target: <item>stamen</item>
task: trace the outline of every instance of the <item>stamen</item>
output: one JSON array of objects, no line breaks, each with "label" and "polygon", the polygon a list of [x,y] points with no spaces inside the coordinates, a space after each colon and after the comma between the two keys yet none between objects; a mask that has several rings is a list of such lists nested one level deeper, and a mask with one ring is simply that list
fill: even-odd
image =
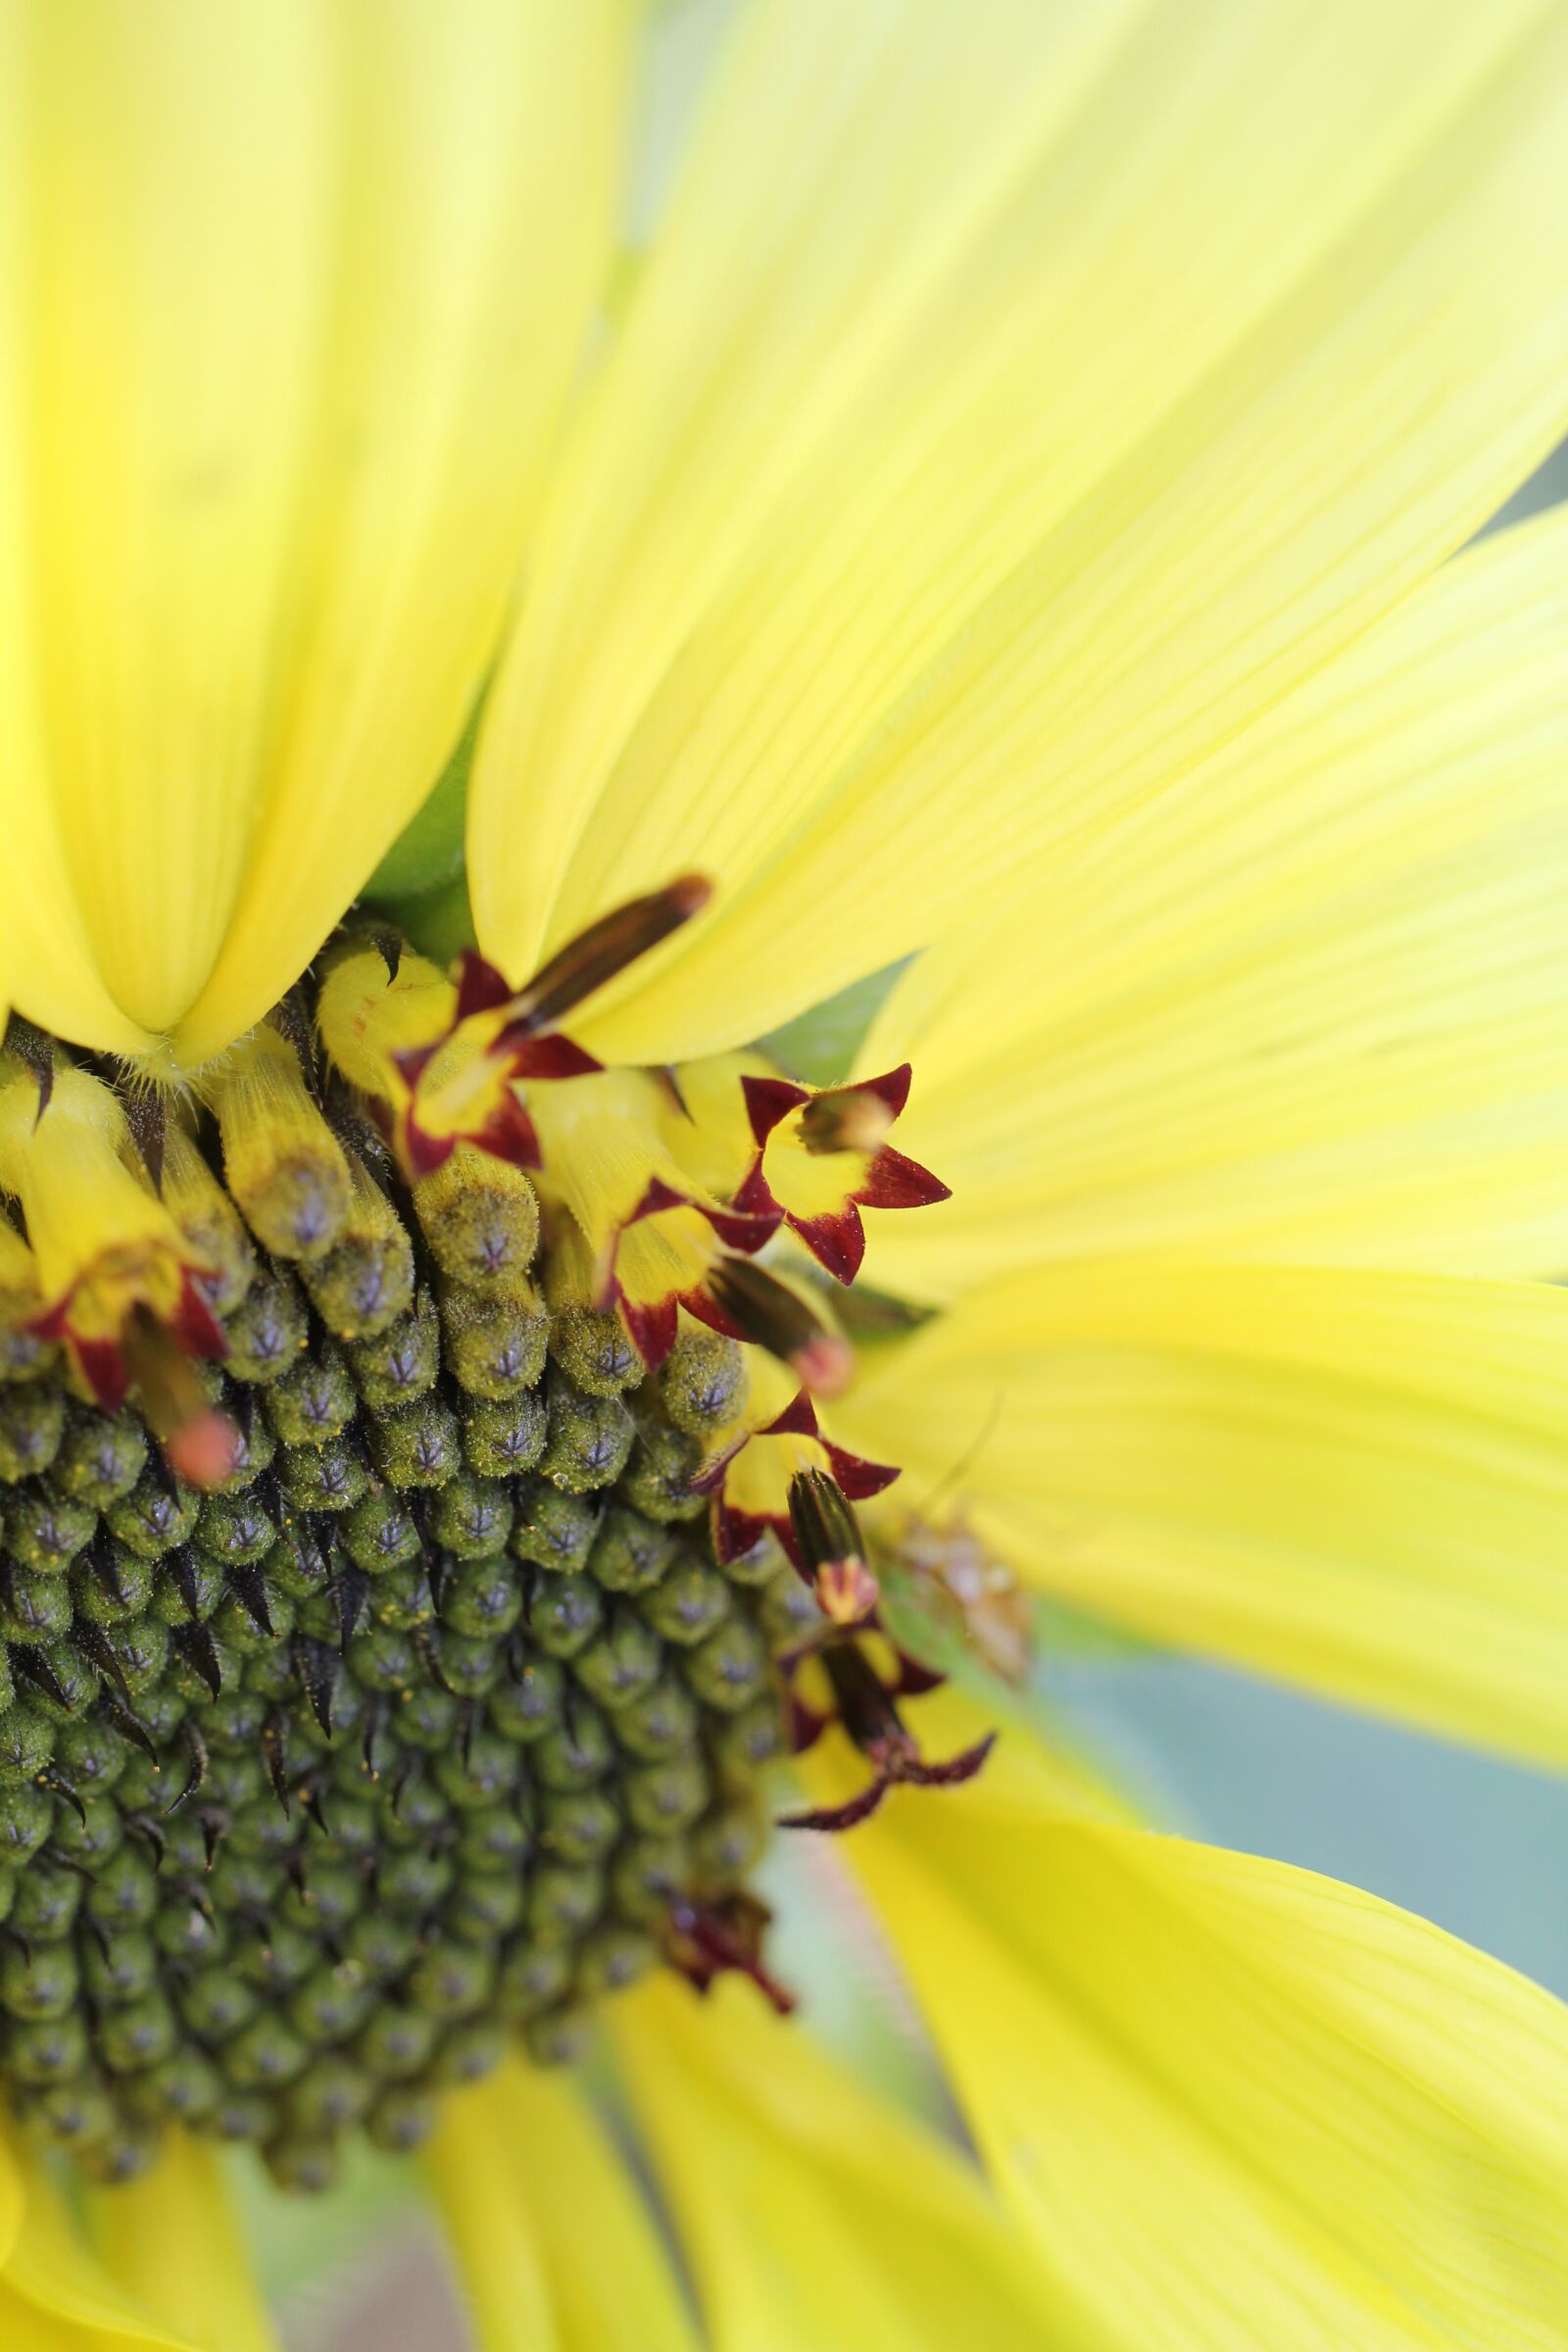
[{"label": "stamen", "polygon": [[805,1103],[798,1118],[798,1133],[807,1151],[814,1154],[851,1151],[871,1154],[881,1148],[906,1105],[911,1077],[911,1067],[907,1062],[895,1071],[857,1085],[821,1091]]},{"label": "stamen", "polygon": [[808,1394],[829,1399],[844,1393],[854,1372],[854,1355],[848,1342],[826,1328],[801,1297],[754,1261],[730,1256],[717,1262],[707,1282],[709,1294],[737,1336],[756,1342],[790,1367]]},{"label": "stamen", "polygon": [[[840,1834],[869,1819],[894,1786],[940,1788],[960,1785],[975,1777],[983,1767],[998,1738],[994,1732],[948,1760],[928,1762],[900,1717],[892,1690],[884,1684],[862,1649],[852,1641],[824,1646],[817,1651],[834,1694],[836,1716],[851,1740],[872,1768],[873,1778],[858,1795],[837,1805],[809,1808],[778,1816],[778,1827]],[[805,1743],[809,1745],[823,1727],[824,1719],[816,1716],[806,1731]]]},{"label": "stamen", "polygon": [[[595,921],[547,960],[523,987],[504,1000],[509,1033],[533,1035],[558,1025],[564,1016],[680,928],[708,905],[713,892],[710,882],[700,874],[687,874],[660,890],[624,904]],[[491,971],[474,956],[466,962],[466,1001],[463,1011],[496,1008]]]},{"label": "stamen", "polygon": [[146,1421],[160,1441],[172,1468],[189,1484],[203,1490],[217,1489],[231,1474],[241,1455],[241,1436],[233,1420],[213,1403],[187,1356],[145,1306],[137,1306],[129,1316],[121,1340],[129,1379]]},{"label": "stamen", "polygon": [[818,1470],[807,1470],[792,1479],[788,1492],[789,1509],[796,1544],[823,1614],[832,1623],[846,1627],[864,1620],[875,1607],[879,1596],[878,1583],[868,1565],[854,1512],[836,1482]]},{"label": "stamen", "polygon": [[742,1889],[707,1903],[682,1899],[671,1906],[666,1950],[671,1962],[699,1992],[706,1993],[719,1975],[738,1971],[754,1982],[779,2016],[789,2016],[797,2006],[797,1997],[768,1973],[762,1959],[763,1939],[773,1915],[765,1904]]}]

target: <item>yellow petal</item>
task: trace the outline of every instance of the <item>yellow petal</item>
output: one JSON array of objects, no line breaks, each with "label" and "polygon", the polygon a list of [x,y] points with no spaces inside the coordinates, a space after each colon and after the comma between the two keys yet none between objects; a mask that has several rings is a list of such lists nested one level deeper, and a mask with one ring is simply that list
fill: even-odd
[{"label": "yellow petal", "polygon": [[702,2002],[675,1984],[652,1984],[613,2008],[616,2046],[693,2273],[714,2352],[802,2352],[806,2346],[855,2347],[857,2352],[949,2352],[958,2344],[984,2345],[987,2352],[1033,2352],[1055,2341],[1048,2283],[1004,2227],[974,2173],[950,2149],[831,2061],[800,2023],[772,2018],[751,1986],[730,1983]]},{"label": "yellow petal", "polygon": [[24,2203],[24,2184],[21,2161],[13,2149],[8,2131],[0,2131],[0,2275],[22,2227]]},{"label": "yellow petal", "polygon": [[255,2338],[191,2335],[148,2310],[112,2276],[78,2230],[46,2174],[30,2162],[24,2172],[25,2202],[20,2230],[0,2275],[0,2340],[9,2352],[100,2352],[127,2341],[167,2348],[167,2352],[249,2352]]},{"label": "yellow petal", "polygon": [[481,2089],[451,2099],[426,2163],[473,2311],[481,2352],[697,2352],[693,2329],[650,2215],[583,2095],[570,2081],[513,2063]]},{"label": "yellow petal", "polygon": [[911,1466],[887,1510],[956,1473],[950,1498],[1031,1582],[1178,1648],[1199,1651],[1545,1763],[1568,1762],[1568,1309],[1558,1288],[1338,1269],[1244,1267],[1122,1260],[1032,1269],[977,1294],[875,1363],[864,1386],[835,1405],[834,1433],[854,1449]]},{"label": "yellow petal", "polygon": [[529,596],[486,718],[470,807],[470,874],[486,952],[514,971],[618,899],[697,865],[721,884],[714,907],[624,981],[585,1033],[597,1052],[660,1060],[754,1035],[1044,867],[1064,845],[1181,775],[1339,649],[1452,549],[1559,430],[1568,341],[1563,117],[1568,26],[1530,0],[1497,11],[1294,0],[1260,11],[1205,0],[1044,11],[1021,0],[908,0],[846,13],[831,0],[765,0],[746,11],[613,356],[568,445],[541,525]]},{"label": "yellow petal", "polygon": [[170,2134],[155,2167],[142,2180],[95,2194],[90,2202],[93,2232],[102,2259],[117,2281],[190,2340],[230,2352],[274,2352],[277,2342],[261,2298],[226,2186],[220,2155],[183,2134]]},{"label": "yellow petal", "polygon": [[905,1959],[992,2175],[1079,2312],[1048,2338],[1055,2352],[1146,2352],[1154,2344],[1228,2351],[1548,2352],[1568,2330],[1568,2012],[1539,1989],[1428,1924],[1318,1876],[1125,1828],[1070,1821],[981,1783],[937,1799],[897,1798],[848,1844]]},{"label": "yellow petal", "polygon": [[937,946],[896,987],[863,1050],[866,1072],[912,1057],[916,1084],[897,1140],[955,1188],[943,1209],[878,1225],[876,1278],[931,1298],[1029,1258],[1131,1249],[1335,1258],[1478,1272],[1554,1272],[1568,1262],[1568,962],[1561,910],[1568,898],[1568,700],[1562,692],[1562,647],[1568,631],[1568,516],[1560,513],[1482,543],[1192,777],[1031,887],[1026,907]]},{"label": "yellow petal", "polygon": [[220,1049],[290,983],[440,770],[485,671],[606,249],[629,12],[620,0],[463,0],[434,12],[418,1],[150,0],[130,13],[106,0],[62,11],[36,0],[16,37],[25,136],[6,157],[15,252],[0,398],[0,476],[25,482],[0,612],[24,633],[0,651],[0,673],[23,691],[5,792],[17,807],[0,894],[24,1008],[85,1042],[119,1047],[171,1028],[186,1060]]}]

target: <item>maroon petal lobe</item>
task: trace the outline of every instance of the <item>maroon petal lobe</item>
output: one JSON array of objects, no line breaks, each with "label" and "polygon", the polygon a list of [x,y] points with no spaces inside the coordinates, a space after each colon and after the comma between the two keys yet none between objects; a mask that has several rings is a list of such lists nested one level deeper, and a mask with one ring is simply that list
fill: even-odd
[{"label": "maroon petal lobe", "polygon": [[858,1456],[824,1440],[823,1445],[835,1477],[846,1497],[853,1501],[867,1499],[888,1490],[902,1475],[902,1466],[882,1464]]},{"label": "maroon petal lobe", "polygon": [[618,1291],[616,1300],[630,1336],[646,1368],[651,1372],[657,1371],[666,1358],[677,1335],[678,1321],[678,1301],[672,1295],[649,1303],[635,1304]]},{"label": "maroon petal lobe", "polygon": [[776,1826],[791,1830],[802,1830],[832,1834],[842,1834],[870,1818],[879,1808],[890,1785],[884,1778],[876,1778],[856,1796],[836,1806],[814,1807],[776,1817]]},{"label": "maroon petal lobe", "polygon": [[627,1227],[648,1217],[690,1204],[690,1196],[674,1187],[659,1176],[654,1176],[649,1181],[644,1191],[625,1221]]},{"label": "maroon petal lobe", "polygon": [[710,1296],[706,1289],[699,1288],[689,1295],[684,1301],[690,1313],[709,1328],[722,1336],[740,1343],[745,1343],[750,1335]]},{"label": "maroon petal lobe", "polygon": [[179,1300],[169,1327],[185,1353],[209,1360],[220,1360],[227,1352],[228,1345],[223,1331],[207,1299],[200,1291],[193,1273],[187,1268],[182,1276]]},{"label": "maroon petal lobe", "polygon": [[708,1495],[721,1494],[728,1469],[749,1441],[749,1433],[745,1433],[700,1464],[687,1483],[690,1493]]},{"label": "maroon petal lobe", "polygon": [[740,1081],[755,1141],[761,1147],[781,1119],[810,1100],[808,1090],[786,1079],[746,1075]]},{"label": "maroon petal lobe", "polygon": [[703,1211],[712,1229],[728,1248],[748,1255],[753,1254],[766,1243],[777,1229],[782,1213],[771,1200],[757,1210],[737,1202],[732,1209],[707,1208]]},{"label": "maroon petal lobe", "polygon": [[854,1198],[865,1206],[881,1208],[906,1208],[931,1205],[951,1198],[951,1190],[921,1165],[886,1145],[871,1161],[864,1181]]},{"label": "maroon petal lobe", "polygon": [[720,1497],[712,1512],[712,1527],[714,1546],[720,1565],[728,1565],[746,1556],[769,1534],[777,1536],[786,1523],[780,1514],[760,1514],[748,1512],[728,1503]]},{"label": "maroon petal lobe", "polygon": [[699,1992],[706,1992],[719,1974],[736,1971],[751,1979],[781,2017],[790,2014],[796,2005],[795,1997],[773,1978],[762,1962],[763,1936],[772,1914],[756,1898],[741,1891],[706,1901],[677,1899],[669,1912],[669,1958]]},{"label": "maroon petal lobe", "polygon": [[808,1392],[803,1387],[773,1420],[760,1428],[756,1434],[765,1436],[797,1435],[811,1438],[818,1437],[818,1425],[814,1405]]},{"label": "maroon petal lobe", "polygon": [[69,1317],[70,1298],[69,1294],[28,1318],[24,1328],[32,1335],[45,1342],[59,1341],[65,1334]]},{"label": "maroon petal lobe", "polygon": [[996,1743],[998,1733],[993,1731],[971,1746],[946,1761],[934,1763],[919,1759],[902,1764],[897,1771],[897,1779],[921,1787],[944,1787],[959,1785],[972,1779],[979,1773]]},{"label": "maroon petal lobe", "polygon": [[112,1340],[81,1340],[70,1339],[72,1354],[99,1408],[107,1413],[117,1412],[124,1402],[128,1384],[127,1368],[119,1343]]},{"label": "maroon petal lobe", "polygon": [[787,1701],[789,1713],[788,1735],[791,1753],[798,1754],[808,1752],[819,1740],[833,1718],[827,1712],[814,1708],[791,1691]]},{"label": "maroon petal lobe", "polygon": [[393,1065],[412,1093],[416,1086],[445,1039],[439,1039],[428,1044],[395,1053],[391,1056]]},{"label": "maroon petal lobe", "polygon": [[734,1208],[750,1216],[772,1216],[775,1226],[783,1212],[765,1180],[762,1156],[760,1152],[745,1179],[733,1197],[732,1204]]},{"label": "maroon petal lobe", "polygon": [[433,1136],[410,1115],[402,1123],[402,1156],[411,1177],[415,1179],[431,1174],[444,1165],[456,1147],[456,1136]]},{"label": "maroon petal lobe", "polygon": [[853,1196],[841,1211],[805,1219],[790,1215],[789,1224],[811,1253],[834,1279],[847,1286],[853,1283],[862,1263],[866,1245],[863,1226],[854,1201],[864,1195]]},{"label": "maroon petal lobe", "polygon": [[877,1077],[857,1081],[854,1091],[872,1094],[881,1100],[895,1118],[901,1115],[906,1104],[911,1083],[911,1065],[908,1061]]},{"label": "maroon petal lobe", "polygon": [[777,1227],[778,1215],[757,1216],[710,1206],[657,1175],[651,1179],[625,1222],[628,1226],[653,1215],[682,1207],[694,1208],[727,1246],[749,1254],[760,1249]]},{"label": "maroon petal lobe", "polygon": [[567,1036],[558,1030],[536,1035],[520,1024],[501,1030],[490,1051],[509,1062],[514,1078],[555,1082],[601,1072],[603,1063]]},{"label": "maroon petal lobe", "polygon": [[915,1697],[925,1695],[943,1686],[947,1678],[943,1673],[925,1665],[906,1651],[901,1650],[897,1652],[899,1671],[894,1690],[894,1695]]},{"label": "maroon petal lobe", "polygon": [[508,1089],[498,1105],[481,1127],[466,1139],[482,1151],[521,1169],[537,1169],[543,1165],[542,1154],[533,1123],[522,1103]]},{"label": "maroon petal lobe", "polygon": [[456,1020],[459,1024],[474,1014],[497,1009],[511,1001],[514,993],[502,973],[473,949],[465,949],[460,959]]}]

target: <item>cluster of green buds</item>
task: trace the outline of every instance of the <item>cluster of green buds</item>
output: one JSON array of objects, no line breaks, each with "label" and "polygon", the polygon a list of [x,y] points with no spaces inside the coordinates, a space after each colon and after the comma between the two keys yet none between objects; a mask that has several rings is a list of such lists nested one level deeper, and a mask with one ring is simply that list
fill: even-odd
[{"label": "cluster of green buds", "polygon": [[0,2075],[11,2107],[105,2180],[139,2172],[169,2122],[260,2146],[280,2181],[315,2188],[332,2180],[346,2132],[407,2149],[427,2132],[441,2087],[486,2071],[515,2034],[540,2061],[572,2055],[593,2001],[679,1950],[694,1919],[722,1918],[765,1837],[764,1769],[785,1741],[779,1664],[815,1606],[771,1532],[741,1552],[716,1542],[699,1465],[745,1399],[741,1349],[710,1330],[688,1329],[651,1376],[614,1312],[544,1306],[537,1199],[523,1171],[466,1143],[412,1183],[390,1161],[349,1096],[313,1065],[309,1017],[282,1013],[238,1048],[205,1090],[199,1116],[162,1116],[109,1089],[57,1054],[48,1078],[13,1046],[10,1084],[34,1088],[15,1125],[18,1195],[31,1136],[68,1111],[125,1161],[131,1142],[222,1345],[206,1362],[165,1345],[165,1319],[136,1303],[122,1315],[126,1361],[98,1389],[89,1324],[43,1323],[21,1233],[0,1223]]}]

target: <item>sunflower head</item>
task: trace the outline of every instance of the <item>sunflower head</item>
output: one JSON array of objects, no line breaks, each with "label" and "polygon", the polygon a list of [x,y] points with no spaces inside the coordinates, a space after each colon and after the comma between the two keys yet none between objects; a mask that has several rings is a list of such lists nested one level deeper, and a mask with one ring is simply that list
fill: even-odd
[{"label": "sunflower head", "polygon": [[[1544,1995],[1351,1888],[1147,1832],[1063,1741],[1034,1673],[1037,1590],[1101,1622],[1560,1765],[1568,1670],[1565,1298],[1568,1225],[1561,935],[1568,534],[1552,520],[1465,545],[1563,428],[1568,39],[1560,7],[1339,0],[753,0],[694,13],[610,0],[22,0],[0,11],[0,2341],[267,2346],[211,2154],[250,2146],[288,2189],[323,2192],[361,2142],[423,2159],[493,2345],[652,2352],[714,2352],[1453,2344],[1532,2352],[1563,2331],[1568,2034]],[[919,2125],[812,2040],[812,1984],[843,1993],[876,1950],[851,1880],[887,1925],[972,2144]],[[637,93],[640,63],[722,16],[710,86],[677,138]],[[570,2065],[596,2033],[614,2060],[615,2132]]]},{"label": "sunflower head", "polygon": [[[0,1714],[0,1839],[19,1866],[12,1933],[28,1938],[66,1903],[81,1925],[19,1972],[4,2064],[20,2111],[102,2180],[131,2179],[156,2160],[170,2124],[260,2143],[279,2181],[324,2187],[354,2133],[398,2150],[428,2135],[443,2092],[488,2071],[514,2038],[543,2064],[574,2055],[595,2004],[661,1964],[702,1987],[733,1969],[790,2006],[762,1952],[766,1911],[746,1883],[766,1838],[769,1766],[840,1721],[873,1776],[864,1801],[791,1820],[846,1828],[894,1785],[956,1777],[971,1765],[928,1767],[877,1673],[851,1665],[874,1621],[879,1588],[848,1493],[871,1491],[816,1420],[854,1365],[807,1254],[771,1273],[755,1254],[789,1230],[760,1180],[759,1087],[801,1093],[735,1061],[682,1075],[604,1070],[555,1024],[698,909],[706,894],[685,882],[600,922],[515,990],[468,956],[452,981],[390,931],[345,930],[269,1016],[149,1111],[138,1072],[93,1076],[64,1048],[20,1030],[0,1093],[0,1163],[35,1248],[15,1244],[16,1280],[51,1286],[24,1328],[64,1353],[24,1358],[1,1626],[11,1698]],[[836,1155],[886,1152],[850,1100],[815,1115]]]}]

